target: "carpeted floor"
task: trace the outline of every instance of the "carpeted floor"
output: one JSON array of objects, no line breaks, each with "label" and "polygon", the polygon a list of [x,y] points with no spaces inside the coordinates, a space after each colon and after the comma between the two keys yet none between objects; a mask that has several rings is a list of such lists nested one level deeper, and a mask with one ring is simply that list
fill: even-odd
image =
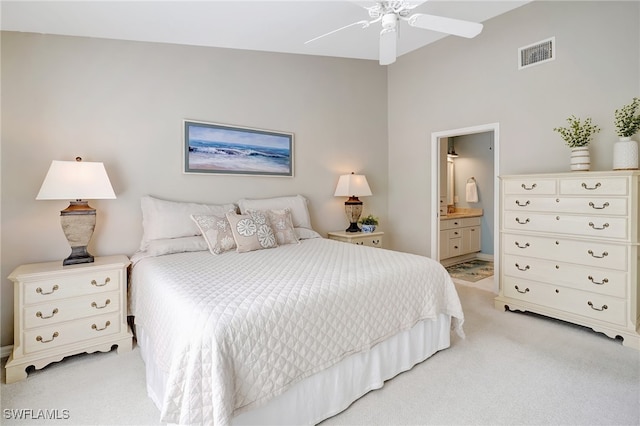
[{"label": "carpeted floor", "polygon": [[494,266],[493,261],[489,261],[477,259],[475,259],[462,263],[450,266],[446,268],[452,278],[455,278],[471,282],[475,282],[493,275],[494,273]]}]

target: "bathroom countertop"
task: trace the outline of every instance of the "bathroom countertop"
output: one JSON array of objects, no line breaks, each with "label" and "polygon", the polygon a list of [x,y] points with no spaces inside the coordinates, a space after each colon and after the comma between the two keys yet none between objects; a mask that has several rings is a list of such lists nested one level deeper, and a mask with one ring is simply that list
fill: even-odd
[{"label": "bathroom countertop", "polygon": [[440,220],[455,219],[464,218],[479,217],[483,216],[483,209],[475,209],[471,208],[467,209],[461,209],[454,209],[453,213],[449,213],[445,215],[440,215]]}]

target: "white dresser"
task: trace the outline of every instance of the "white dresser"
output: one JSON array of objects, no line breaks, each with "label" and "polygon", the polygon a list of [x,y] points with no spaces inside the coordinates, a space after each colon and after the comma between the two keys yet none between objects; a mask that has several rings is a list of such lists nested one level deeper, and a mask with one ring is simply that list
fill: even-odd
[{"label": "white dresser", "polygon": [[8,278],[14,282],[14,347],[6,366],[6,382],[10,383],[27,378],[26,368],[31,365],[39,369],[66,356],[84,352],[109,351],[113,345],[118,345],[118,353],[132,349],[132,336],[127,323],[127,268],[130,262],[127,256],[121,256],[97,257],[93,263],[66,266],[62,267],[62,261],[22,265],[16,268]]},{"label": "white dresser", "polygon": [[616,172],[574,172],[570,173],[506,176],[501,177],[501,204],[500,291],[495,300],[495,308],[529,311],[589,327],[613,338],[622,337],[624,345],[640,349],[638,326],[640,322],[640,283],[638,267],[640,172],[620,171]]}]

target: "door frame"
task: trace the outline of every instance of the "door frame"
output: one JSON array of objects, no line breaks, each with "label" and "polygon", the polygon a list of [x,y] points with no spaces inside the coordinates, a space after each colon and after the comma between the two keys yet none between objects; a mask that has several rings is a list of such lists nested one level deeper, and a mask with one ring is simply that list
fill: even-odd
[{"label": "door frame", "polygon": [[431,218],[431,258],[438,261],[440,257],[439,248],[440,237],[439,226],[440,219],[439,214],[440,174],[440,139],[444,138],[489,132],[493,132],[494,164],[494,269],[494,290],[497,294],[499,287],[499,256],[500,242],[499,223],[500,209],[499,154],[499,122],[491,123],[468,127],[434,132],[431,135],[431,204],[433,211]]}]

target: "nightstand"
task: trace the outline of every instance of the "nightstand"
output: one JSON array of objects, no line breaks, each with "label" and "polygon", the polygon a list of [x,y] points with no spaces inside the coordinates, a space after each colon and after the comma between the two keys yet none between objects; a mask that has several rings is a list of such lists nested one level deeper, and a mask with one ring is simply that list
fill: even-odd
[{"label": "nightstand", "polygon": [[127,271],[130,261],[126,255],[96,257],[93,263],[63,266],[61,261],[20,265],[8,277],[14,284],[14,347],[6,365],[6,383],[12,383],[27,378],[26,368],[32,365],[38,370],[52,362],[60,361],[67,356],[85,352],[110,351],[113,345],[117,345],[119,353],[130,351],[132,347],[132,335],[127,323]]},{"label": "nightstand", "polygon": [[360,232],[353,232],[337,231],[337,232],[328,232],[328,238],[334,240],[345,242],[353,244],[382,248],[383,246],[383,240],[384,232],[380,231],[376,231],[368,233]]}]

